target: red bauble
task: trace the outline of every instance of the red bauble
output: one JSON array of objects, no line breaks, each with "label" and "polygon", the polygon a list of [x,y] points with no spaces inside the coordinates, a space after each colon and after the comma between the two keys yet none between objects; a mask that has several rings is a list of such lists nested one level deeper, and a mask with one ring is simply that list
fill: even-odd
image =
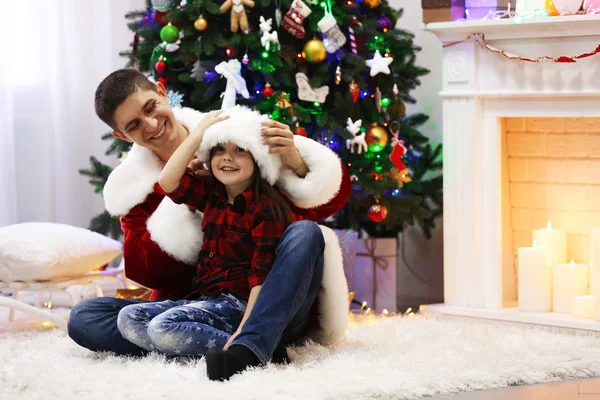
[{"label": "red bauble", "polygon": [[156,11],[154,15],[154,20],[163,25],[167,25],[168,23],[169,22],[165,20],[165,18],[168,14],[168,12],[166,12]]},{"label": "red bauble", "polygon": [[160,60],[155,63],[155,69],[158,73],[162,73],[161,74],[165,72],[167,68],[167,64],[164,61]]},{"label": "red bauble", "polygon": [[273,96],[275,92],[274,91],[270,86],[268,82],[262,92],[262,96],[263,98],[267,98]]},{"label": "red bauble", "polygon": [[295,131],[295,135],[303,136],[304,137],[308,137],[308,133],[307,132],[303,127],[299,126],[298,125]]},{"label": "red bauble", "polygon": [[164,85],[166,86],[168,81],[166,77],[159,77],[158,80],[160,82]]},{"label": "red bauble", "polygon": [[369,218],[374,222],[378,223],[382,221],[386,218],[388,214],[388,210],[387,209],[384,205],[377,203],[376,203],[369,208],[368,213]]}]

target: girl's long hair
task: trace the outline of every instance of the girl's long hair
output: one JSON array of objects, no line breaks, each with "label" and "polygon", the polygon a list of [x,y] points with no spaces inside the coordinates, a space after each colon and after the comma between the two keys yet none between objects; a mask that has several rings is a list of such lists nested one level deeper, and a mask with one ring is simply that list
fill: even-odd
[{"label": "girl's long hair", "polygon": [[[292,222],[292,218],[291,211],[285,199],[278,190],[271,185],[261,176],[259,166],[252,155],[254,166],[254,172],[252,176],[252,185],[254,185],[254,202],[258,203],[261,195],[264,194],[273,200],[275,204],[274,214],[275,220],[284,221],[287,226]],[[210,151],[209,163],[207,163],[210,174],[210,183],[209,190],[211,191],[214,186],[216,179],[213,173],[211,163],[215,150],[214,146]]]}]

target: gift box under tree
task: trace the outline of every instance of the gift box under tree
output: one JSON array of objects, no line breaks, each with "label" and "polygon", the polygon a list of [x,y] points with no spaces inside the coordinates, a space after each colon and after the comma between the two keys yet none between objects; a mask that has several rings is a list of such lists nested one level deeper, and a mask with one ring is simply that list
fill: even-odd
[{"label": "gift box under tree", "polygon": [[397,294],[396,271],[398,240],[395,238],[368,238],[357,240],[356,257],[352,282],[351,291],[355,292],[354,299],[359,302],[367,301],[367,307],[380,313],[385,309],[392,313],[397,311]]},{"label": "gift box under tree", "polygon": [[499,11],[506,11],[508,8],[509,0],[465,0],[465,14],[467,20],[481,20],[488,17],[492,13]]},{"label": "gift box under tree", "polygon": [[423,23],[440,22],[447,22],[466,18],[465,17],[465,0],[422,0],[421,2],[423,13]]}]

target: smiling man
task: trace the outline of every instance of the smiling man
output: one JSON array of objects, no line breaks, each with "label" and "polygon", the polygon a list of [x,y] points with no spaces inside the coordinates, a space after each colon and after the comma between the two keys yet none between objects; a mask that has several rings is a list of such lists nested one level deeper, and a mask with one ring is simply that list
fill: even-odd
[{"label": "smiling man", "polygon": [[[164,164],[203,117],[203,113],[188,108],[174,109],[169,108],[165,87],[160,83],[155,85],[137,70],[125,69],[113,72],[101,82],[96,91],[95,106],[97,115],[112,128],[115,137],[134,143],[126,159],[111,173],[103,193],[107,210],[113,215],[121,217],[124,240],[125,275],[130,279],[152,289],[151,301],[170,299],[177,300],[189,293],[202,243],[202,215],[171,201],[157,183]],[[310,331],[318,332],[312,336],[323,343],[334,342],[344,335],[347,325],[347,289],[343,273],[324,273],[323,234],[314,222],[303,221],[289,225],[278,245],[275,262],[262,288],[249,320],[253,318],[268,322],[269,337],[277,340],[258,339],[254,352],[263,365],[271,359],[279,343],[285,346]],[[340,209],[348,199],[351,189],[349,176],[336,154],[327,148],[309,139],[294,136],[288,126],[274,121],[264,122],[263,136],[272,153],[280,154],[283,166],[276,187],[312,220],[328,217]],[[93,351],[111,351],[119,354],[142,355],[144,350],[123,338],[117,327],[117,315],[125,306],[143,302],[139,300],[108,298],[83,300],[72,309],[68,325],[69,335],[75,342]],[[191,166],[200,177],[203,173],[198,162]],[[313,306],[319,292],[319,312]],[[279,279],[268,279],[275,274]]]}]

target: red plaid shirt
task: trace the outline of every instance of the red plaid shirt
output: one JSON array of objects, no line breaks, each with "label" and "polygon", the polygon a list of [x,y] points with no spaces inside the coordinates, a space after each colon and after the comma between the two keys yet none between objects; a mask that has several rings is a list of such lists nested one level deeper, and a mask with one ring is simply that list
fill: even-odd
[{"label": "red plaid shirt", "polygon": [[254,199],[255,193],[251,187],[236,197],[233,204],[228,204],[225,186],[216,180],[212,191],[206,179],[196,177],[189,168],[177,189],[167,194],[175,203],[184,204],[204,212],[203,226],[204,238],[198,262],[197,274],[193,292],[185,298],[194,299],[204,295],[214,295],[227,292],[242,300],[247,301],[252,288],[263,283],[274,262],[276,247],[286,228],[286,222],[276,220],[275,203],[269,196],[261,195],[257,203]]}]

